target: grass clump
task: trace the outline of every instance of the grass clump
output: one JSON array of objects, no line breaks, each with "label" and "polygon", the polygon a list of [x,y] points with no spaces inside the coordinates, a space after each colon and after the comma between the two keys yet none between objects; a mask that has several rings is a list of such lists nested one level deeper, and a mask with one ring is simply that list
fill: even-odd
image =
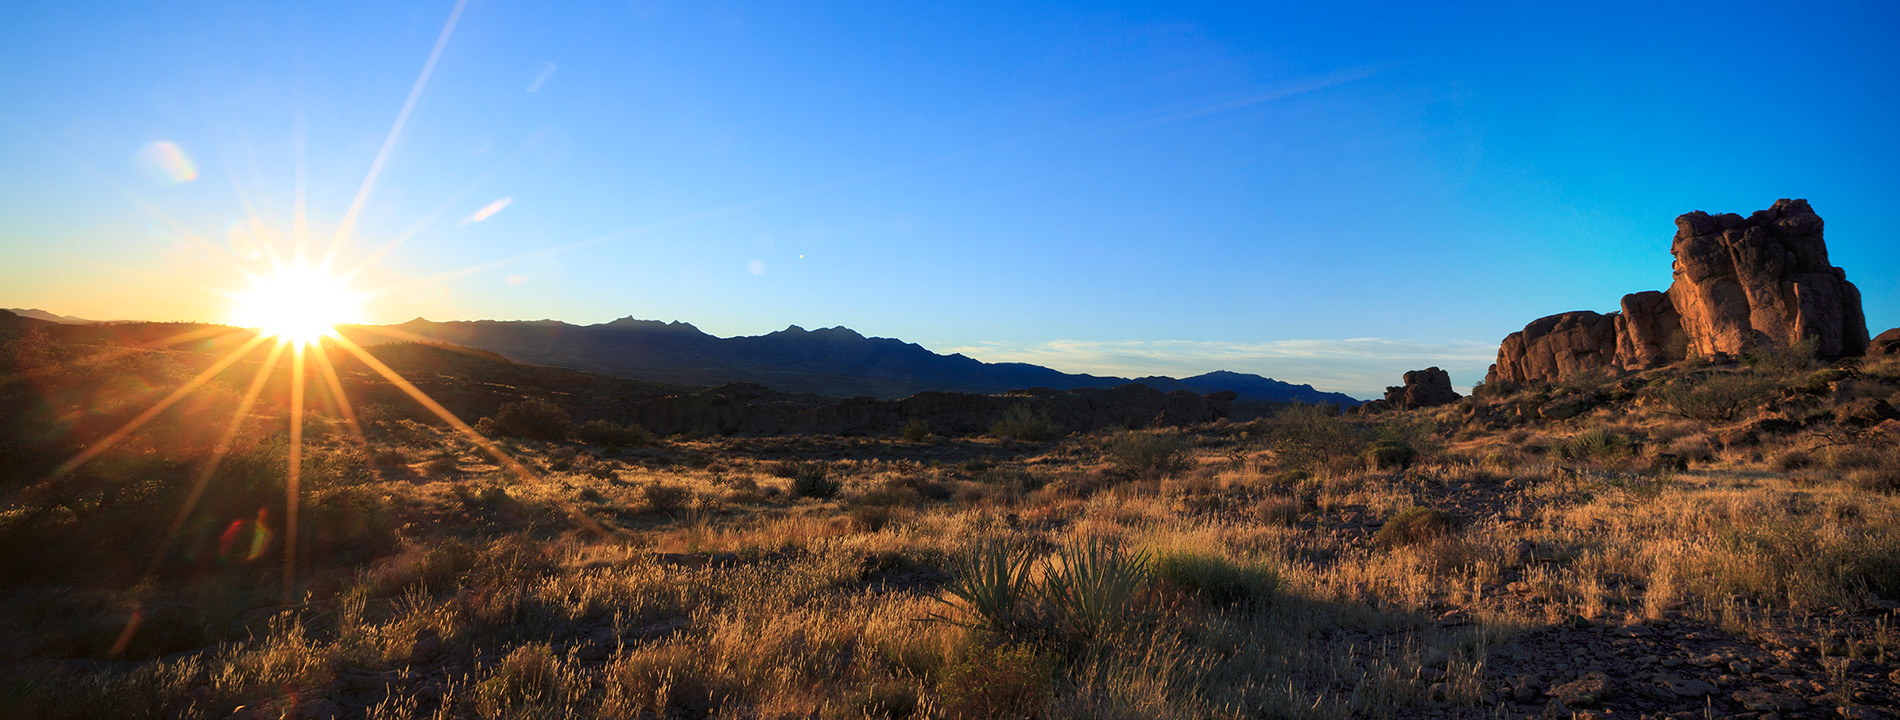
[{"label": "grass clump", "polygon": [[580,425],[573,430],[573,437],[584,443],[614,447],[643,447],[655,444],[655,435],[643,426],[618,424],[604,420],[594,420]]},{"label": "grass clump", "polygon": [[1028,403],[1020,403],[1009,408],[990,428],[990,433],[998,438],[1035,442],[1039,442],[1053,439],[1061,435],[1061,430],[1047,411],[1033,407]]},{"label": "grass clump", "polygon": [[641,488],[642,495],[649,509],[653,512],[670,516],[678,513],[689,505],[693,497],[692,491],[686,487],[656,480],[644,484]]},{"label": "grass clump", "polygon": [[1389,519],[1372,538],[1375,542],[1386,547],[1395,547],[1422,544],[1453,534],[1463,525],[1462,519],[1454,513],[1440,509],[1415,506],[1401,511]]},{"label": "grass clump", "polygon": [[1046,717],[1053,697],[1055,663],[1039,654],[1033,646],[1022,644],[1015,645],[974,643],[962,651],[944,670],[938,684],[937,696],[945,717],[975,720],[991,718],[1004,719]]},{"label": "grass clump", "polygon": [[1411,445],[1397,440],[1382,440],[1374,443],[1365,451],[1364,456],[1368,469],[1375,471],[1394,469],[1402,470],[1410,467],[1418,453]]},{"label": "grass clump", "polygon": [[842,484],[830,477],[830,469],[827,465],[817,462],[798,463],[791,469],[791,492],[794,497],[805,497],[821,499],[827,499],[837,496]]},{"label": "grass clump", "polygon": [[1270,601],[1280,585],[1280,574],[1273,568],[1264,564],[1237,561],[1222,555],[1201,551],[1177,551],[1160,554],[1155,560],[1155,576],[1161,584],[1178,589],[1216,606],[1250,608],[1263,606]]}]

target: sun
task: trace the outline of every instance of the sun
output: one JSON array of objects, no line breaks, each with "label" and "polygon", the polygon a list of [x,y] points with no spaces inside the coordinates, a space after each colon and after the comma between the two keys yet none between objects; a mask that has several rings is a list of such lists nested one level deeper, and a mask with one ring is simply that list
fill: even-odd
[{"label": "sun", "polygon": [[234,295],[232,324],[257,329],[260,333],[301,346],[335,334],[334,325],[357,321],[360,308],[360,295],[349,290],[342,281],[315,269],[297,266],[280,269],[271,274],[254,277],[252,288]]}]

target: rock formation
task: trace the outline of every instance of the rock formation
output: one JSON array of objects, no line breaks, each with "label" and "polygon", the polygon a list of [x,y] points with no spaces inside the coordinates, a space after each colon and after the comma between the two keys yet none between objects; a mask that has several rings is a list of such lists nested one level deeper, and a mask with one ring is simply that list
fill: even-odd
[{"label": "rock formation", "polygon": [[1861,354],[1870,346],[1858,291],[1840,268],[1830,266],[1822,236],[1823,223],[1804,200],[1783,199],[1746,219],[1734,214],[1712,215],[1699,211],[1679,216],[1672,248],[1674,280],[1668,292],[1646,291],[1623,296],[1620,311],[1605,315],[1583,310],[1540,318],[1504,339],[1486,382],[1556,381],[1592,370],[1633,371],[1659,366],[1689,355],[1712,357],[1737,354],[1762,342],[1789,344],[1811,339],[1819,356],[1834,357]]}]

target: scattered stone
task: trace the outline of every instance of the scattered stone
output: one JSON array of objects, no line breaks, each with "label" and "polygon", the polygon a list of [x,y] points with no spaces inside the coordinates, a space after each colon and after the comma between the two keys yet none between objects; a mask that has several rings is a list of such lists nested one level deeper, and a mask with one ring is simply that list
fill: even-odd
[{"label": "scattered stone", "polygon": [[408,653],[408,665],[423,665],[434,659],[441,650],[442,643],[439,633],[431,628],[419,632]]},{"label": "scattered stone", "polygon": [[1863,398],[1839,406],[1834,411],[1834,419],[1837,424],[1850,427],[1871,427],[1888,420],[1900,419],[1900,412],[1884,399],[1876,398]]},{"label": "scattered stone", "polygon": [[1787,710],[1791,711],[1801,709],[1807,703],[1797,697],[1757,688],[1735,692],[1731,697],[1733,701],[1752,711],[1767,712]]},{"label": "scattered stone", "polygon": [[1713,684],[1697,679],[1686,679],[1670,677],[1662,679],[1664,686],[1675,695],[1682,697],[1700,697],[1713,694],[1718,690]]},{"label": "scattered stone", "polygon": [[1553,687],[1546,693],[1564,705],[1589,705],[1598,702],[1610,688],[1611,680],[1604,672],[1590,672],[1578,680]]}]

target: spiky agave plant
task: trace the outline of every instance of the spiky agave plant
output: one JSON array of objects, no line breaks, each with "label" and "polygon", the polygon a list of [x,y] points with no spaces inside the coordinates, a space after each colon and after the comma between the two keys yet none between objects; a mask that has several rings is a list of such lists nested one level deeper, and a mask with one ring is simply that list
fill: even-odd
[{"label": "spiky agave plant", "polygon": [[1008,538],[992,538],[979,543],[968,552],[952,557],[949,569],[953,577],[936,597],[939,602],[966,610],[976,621],[970,622],[934,613],[928,619],[964,626],[984,628],[1006,636],[1014,636],[1026,629],[1029,621],[1027,604],[1032,598],[1032,568],[1038,553],[1027,544]]},{"label": "spiky agave plant", "polygon": [[1097,539],[1070,541],[1057,550],[1055,560],[1045,571],[1041,594],[1066,629],[1077,639],[1087,642],[1105,638],[1123,626],[1140,594],[1149,583],[1152,575],[1151,558],[1146,551],[1132,553],[1124,552],[1119,545]]}]

